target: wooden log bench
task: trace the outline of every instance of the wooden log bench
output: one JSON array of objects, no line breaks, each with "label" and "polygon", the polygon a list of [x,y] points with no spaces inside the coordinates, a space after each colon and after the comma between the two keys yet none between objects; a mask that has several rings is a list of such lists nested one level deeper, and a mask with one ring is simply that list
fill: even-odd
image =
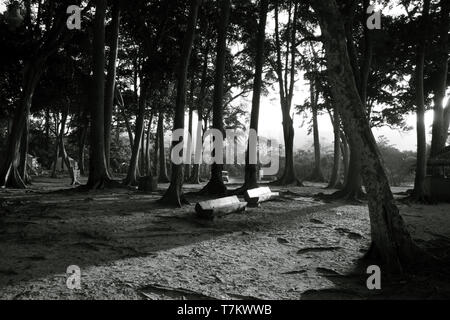
[{"label": "wooden log bench", "polygon": [[261,203],[272,199],[279,196],[279,192],[272,192],[269,187],[260,187],[262,188],[250,189],[252,190],[247,190],[244,195],[245,199],[249,206],[257,206]]},{"label": "wooden log bench", "polygon": [[228,197],[196,203],[195,210],[198,218],[211,220],[217,217],[221,217],[229,214],[241,212],[245,210],[247,206],[247,202],[240,202],[237,196]]}]

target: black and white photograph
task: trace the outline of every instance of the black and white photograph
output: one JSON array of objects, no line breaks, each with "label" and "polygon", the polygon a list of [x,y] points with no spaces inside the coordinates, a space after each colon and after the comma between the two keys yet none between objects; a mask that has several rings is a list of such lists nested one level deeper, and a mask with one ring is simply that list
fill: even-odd
[{"label": "black and white photograph", "polygon": [[256,316],[270,320],[282,311],[276,302],[300,304],[304,301],[352,301],[450,300],[450,0],[0,0],[0,300],[139,301],[149,303],[174,303],[164,313],[176,319],[194,319]]}]

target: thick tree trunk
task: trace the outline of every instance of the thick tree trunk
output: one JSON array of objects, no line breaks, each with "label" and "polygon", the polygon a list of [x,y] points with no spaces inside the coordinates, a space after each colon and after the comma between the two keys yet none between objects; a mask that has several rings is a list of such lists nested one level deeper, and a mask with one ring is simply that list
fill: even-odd
[{"label": "thick tree trunk", "polygon": [[330,199],[341,199],[346,200],[352,202],[360,202],[361,199],[365,199],[366,196],[362,189],[362,181],[360,172],[362,164],[361,165],[360,151],[358,146],[354,139],[350,133],[346,133],[345,136],[351,136],[347,141],[349,153],[348,166],[345,175],[344,187],[340,190],[333,194],[324,197]]},{"label": "thick tree trunk", "polygon": [[149,122],[148,124],[146,137],[145,156],[145,172],[147,176],[153,176],[151,160],[150,144],[151,138],[151,131],[153,119],[153,111],[150,116]]},{"label": "thick tree trunk", "polygon": [[[356,8],[357,2],[354,2],[344,27],[348,53],[355,81],[360,99],[363,104],[366,114],[371,114],[367,108],[367,89],[372,61],[373,55],[373,45],[371,37],[372,31],[366,27],[367,16],[363,15],[364,35],[364,54],[360,68],[357,54],[354,42],[353,31],[354,15]],[[331,196],[331,198],[338,199],[342,199],[350,201],[358,201],[365,196],[362,187],[362,181],[360,176],[361,164],[361,159],[356,156],[357,152],[357,147],[353,146],[353,141],[348,133],[346,133],[350,150],[350,157],[348,169],[345,178],[344,188]],[[368,0],[363,0],[364,12],[370,4]]]},{"label": "thick tree trunk", "polygon": [[200,178],[200,164],[194,164],[192,168],[192,172],[191,177],[189,181],[190,184],[199,184],[201,183]]},{"label": "thick tree trunk", "polygon": [[132,150],[133,149],[134,141],[133,131],[132,130],[131,125],[127,116],[124,111],[122,111],[122,115],[124,120],[128,135],[129,139],[130,150]]},{"label": "thick tree trunk", "polygon": [[343,162],[344,168],[343,175],[344,179],[343,186],[347,185],[348,181],[349,174],[350,158],[350,150],[348,142],[348,140],[343,132],[341,132],[342,151],[343,157]]},{"label": "thick tree trunk", "polygon": [[112,11],[111,30],[112,30],[111,37],[107,76],[105,88],[105,137],[105,155],[108,172],[111,174],[110,161],[111,139],[113,108],[115,92],[116,72],[116,64],[118,51],[118,47],[120,23],[120,9],[118,0],[113,1]]},{"label": "thick tree trunk", "polygon": [[[188,68],[193,45],[197,21],[198,11],[201,1],[202,0],[191,0],[187,29],[183,42],[179,65],[177,71],[177,95],[175,108],[174,131],[180,129],[184,129],[184,125],[186,97],[186,87]],[[172,164],[171,182],[169,188],[161,199],[161,203],[178,206],[179,207],[186,202],[182,193],[182,187],[184,179],[183,165]],[[173,146],[183,141],[182,137],[180,142],[173,141]]]},{"label": "thick tree trunk", "polygon": [[170,182],[169,177],[168,179],[167,169],[166,156],[164,138],[164,113],[160,112],[158,120],[157,134],[158,146],[159,150],[157,150],[159,155],[158,162],[159,166],[158,175],[158,182],[161,183],[166,183]]},{"label": "thick tree trunk", "polygon": [[79,136],[78,147],[78,162],[80,173],[82,176],[86,175],[85,162],[85,152],[88,135],[89,119],[86,111],[82,111],[81,122],[82,120],[81,131]]},{"label": "thick tree trunk", "polygon": [[449,132],[450,126],[450,99],[448,99],[447,104],[445,107],[444,114],[444,124],[443,129],[444,127],[443,134],[444,136],[443,141],[447,141],[449,136],[450,130]]},{"label": "thick tree trunk", "polygon": [[[367,21],[369,17],[368,14],[365,14],[362,23],[364,26],[364,52],[363,59],[360,70],[360,76],[361,82],[359,86],[359,92],[362,102],[367,110],[367,91],[369,80],[372,63],[373,57],[373,47],[372,34],[374,31],[370,30],[366,27]],[[367,9],[370,5],[370,0],[363,0],[363,8],[364,12],[367,12]],[[367,113],[370,117],[369,109]]]},{"label": "thick tree trunk", "polygon": [[[216,60],[216,66],[214,92],[213,103],[213,124],[212,128],[217,130],[223,133],[223,137],[225,138],[225,132],[223,122],[223,104],[224,88],[223,90],[226,58],[227,49],[226,45],[227,33],[229,22],[231,7],[231,0],[220,0],[220,19],[218,27],[217,55]],[[214,162],[211,167],[211,175],[210,180],[201,192],[206,194],[218,196],[226,194],[227,190],[222,177],[223,164],[221,164]],[[213,152],[215,154],[215,148]]]},{"label": "thick tree trunk", "polygon": [[434,118],[432,132],[432,139],[430,157],[433,157],[439,154],[445,147],[448,130],[445,126],[445,113],[443,104],[447,88],[447,84],[449,53],[450,9],[450,2],[447,0],[441,0],[440,2],[441,12],[440,37],[438,46],[435,48],[437,52],[437,57],[434,62],[437,68],[435,81],[436,85],[434,89]]},{"label": "thick tree trunk", "polygon": [[30,123],[29,116],[27,116],[26,127],[25,125],[24,131],[22,136],[21,147],[20,166],[19,164],[21,179],[22,177],[23,182],[27,185],[31,184],[31,179],[28,173],[28,160],[29,138],[29,129]]},{"label": "thick tree trunk", "polygon": [[146,162],[145,155],[145,149],[146,151],[145,144],[145,135],[146,129],[145,131],[146,126],[144,121],[144,126],[141,141],[141,143],[139,155],[138,165],[140,176],[144,176],[146,173],[146,169],[145,160]]},{"label": "thick tree trunk", "polygon": [[159,114],[158,116],[157,127],[156,131],[154,148],[153,159],[155,171],[155,175],[158,179],[160,170],[159,165]]},{"label": "thick tree trunk", "polygon": [[55,127],[56,127],[55,134],[56,134],[55,145],[53,166],[51,176],[51,178],[57,178],[57,166],[58,160],[60,156],[60,145],[59,141],[60,129],[59,112],[55,115],[54,113]]},{"label": "thick tree trunk", "polygon": [[293,184],[299,186],[303,186],[303,182],[299,181],[296,175],[294,163],[294,139],[295,133],[293,125],[293,121],[289,114],[288,116],[284,116],[283,127],[283,131],[285,146],[285,165],[283,173],[280,179],[272,183],[275,185],[289,185]]},{"label": "thick tree trunk", "polygon": [[346,45],[345,32],[342,18],[335,0],[324,0],[310,3],[318,16],[322,32],[322,36],[326,53],[328,74],[332,95],[338,106],[342,120],[347,131],[352,134],[353,145],[358,147],[358,155],[362,160],[362,176],[368,195],[372,242],[372,248],[371,253],[376,254],[389,272],[400,272],[406,267],[412,267],[421,258],[418,247],[414,244],[396,205],[382,163],[381,157],[367,117],[355,83]]},{"label": "thick tree trunk", "polygon": [[105,113],[104,103],[105,93],[104,89],[105,85],[104,69],[105,61],[105,24],[106,0],[96,0],[96,6],[94,22],[93,53],[93,67],[94,93],[93,106],[91,110],[91,132],[89,176],[87,186],[88,189],[103,189],[110,180],[107,168],[105,156],[105,123],[104,119]]},{"label": "thick tree trunk", "polygon": [[[260,7],[258,31],[256,39],[256,46],[255,69],[253,88],[252,107],[250,121],[250,130],[254,130],[258,134],[260,105],[262,86],[262,78],[265,55],[265,41],[266,37],[265,34],[268,10],[268,0],[260,0]],[[257,146],[248,144],[246,154],[245,178],[244,185],[240,190],[244,191],[258,187],[258,169],[256,163],[251,163],[249,158],[251,150],[249,149],[252,148],[252,153],[257,154]]]},{"label": "thick tree trunk", "polygon": [[314,84],[314,80],[311,80],[311,102],[312,106],[313,128],[314,150],[315,161],[314,162],[314,169],[308,180],[314,182],[326,182],[321,168],[321,151],[318,120],[317,99],[316,89]]},{"label": "thick tree trunk", "polygon": [[[338,187],[341,181],[340,180],[341,149],[340,136],[341,131],[340,128],[340,118],[339,113],[337,107],[334,107],[334,113],[332,119],[333,126],[334,132],[334,154],[333,167],[331,176],[330,181],[327,188],[333,189]],[[331,111],[330,114],[331,116]]]},{"label": "thick tree trunk", "polygon": [[354,139],[351,132],[344,130],[346,133],[341,135],[345,142],[343,143],[344,147],[343,153],[344,157],[344,184],[342,189],[330,195],[320,195],[324,198],[329,199],[340,199],[352,202],[359,202],[367,197],[366,196],[362,188],[362,181],[360,172],[362,164],[361,163],[362,160],[359,155],[359,148]]},{"label": "thick tree trunk", "polygon": [[51,127],[50,118],[50,107],[47,107],[45,113],[45,145],[47,153],[48,155],[50,152],[50,125]]},{"label": "thick tree trunk", "polygon": [[418,201],[424,202],[426,197],[425,192],[425,187],[424,183],[426,174],[426,153],[427,149],[426,140],[425,115],[424,79],[424,73],[425,55],[426,43],[428,20],[430,5],[430,0],[424,0],[423,13],[421,20],[421,27],[419,32],[422,32],[420,40],[417,49],[417,59],[415,76],[416,78],[416,94],[417,116],[417,159],[415,181],[413,194],[413,198]]}]

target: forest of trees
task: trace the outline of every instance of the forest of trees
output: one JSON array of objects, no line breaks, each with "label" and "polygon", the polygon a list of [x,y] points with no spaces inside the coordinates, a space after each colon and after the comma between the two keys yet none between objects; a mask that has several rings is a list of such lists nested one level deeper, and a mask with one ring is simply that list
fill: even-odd
[{"label": "forest of trees", "polygon": [[[368,28],[370,1],[233,0],[149,0],[123,1],[119,0],[63,1],[24,0],[20,1],[4,1],[7,10],[0,19],[1,63],[0,94],[0,126],[1,150],[0,185],[4,188],[26,188],[32,181],[27,165],[27,154],[37,157],[43,167],[55,176],[58,159],[62,159],[71,174],[75,161],[83,176],[88,177],[87,184],[79,187],[80,192],[108,188],[136,186],[142,177],[152,177],[170,185],[160,201],[166,206],[182,206],[186,201],[183,192],[183,183],[200,184],[204,178],[207,183],[201,192],[213,196],[236,194],[258,186],[257,166],[249,162],[250,143],[247,150],[244,185],[237,190],[228,190],[222,179],[223,165],[176,165],[168,161],[170,150],[165,147],[165,135],[174,129],[185,129],[194,135],[193,118],[202,123],[201,134],[212,128],[223,132],[229,128],[258,129],[261,97],[274,89],[278,94],[284,141],[283,165],[275,185],[302,185],[304,181],[327,182],[330,188],[340,188],[329,198],[348,200],[368,200],[372,241],[371,254],[383,261],[393,272],[400,271],[425,256],[412,240],[395,203],[390,184],[395,179],[385,167],[379,146],[387,153],[388,143],[377,144],[371,128],[383,126],[404,127],[406,113],[417,113],[417,146],[414,189],[410,196],[413,201],[428,202],[424,187],[428,158],[438,155],[446,148],[450,118],[450,101],[444,105],[448,84],[450,0],[398,0],[396,4],[407,14],[383,15],[381,29]],[[296,172],[295,127],[292,115],[307,112],[313,116],[311,131],[314,137],[314,164],[306,177]],[[330,172],[323,173],[318,114],[329,114],[334,130],[334,154]],[[310,98],[302,105],[295,105],[294,94],[301,77],[310,84]],[[69,5],[80,5],[81,30],[67,28]],[[428,110],[434,111],[431,146],[427,149],[425,115]],[[239,102],[243,96],[251,98],[250,114]],[[382,1],[387,8],[391,1]]]}]

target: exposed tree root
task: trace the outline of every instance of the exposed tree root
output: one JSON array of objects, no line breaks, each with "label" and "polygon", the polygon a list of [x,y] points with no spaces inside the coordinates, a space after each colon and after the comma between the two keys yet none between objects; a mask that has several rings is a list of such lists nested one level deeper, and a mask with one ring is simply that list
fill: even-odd
[{"label": "exposed tree root", "polygon": [[331,194],[326,194],[320,193],[316,195],[315,194],[315,198],[326,201],[343,201],[351,203],[361,204],[365,202],[367,200],[367,196],[361,189],[357,191],[358,190],[349,190],[343,189]]},{"label": "exposed tree root", "polygon": [[227,189],[223,181],[222,179],[222,181],[218,179],[213,179],[208,182],[208,184],[197,194],[201,195],[220,196],[225,196],[227,193]]},{"label": "exposed tree root", "polygon": [[12,164],[9,165],[9,166],[1,176],[0,179],[0,187],[3,188],[22,189],[26,189],[26,184],[21,177],[17,168]]},{"label": "exposed tree root", "polygon": [[[426,270],[436,270],[441,265],[445,264],[445,268],[448,269],[447,262],[442,261],[420,247],[413,241],[409,249],[408,255],[405,255],[399,252],[399,260],[398,262],[401,267],[400,272],[388,273],[393,275],[397,274],[412,273],[422,273]],[[377,265],[381,268],[390,268],[385,264],[381,263],[382,257],[376,245],[372,242],[368,250],[360,260],[363,265]]]},{"label": "exposed tree root", "polygon": [[400,199],[400,201],[406,204],[412,204],[410,203],[421,204],[430,205],[435,204],[435,201],[430,197],[425,194],[425,192],[418,192],[415,190],[408,190],[406,193],[407,197]]},{"label": "exposed tree root", "polygon": [[164,205],[177,207],[180,208],[184,205],[188,205],[190,204],[183,193],[175,188],[171,186],[166,192],[162,198],[157,201],[157,203]]}]

